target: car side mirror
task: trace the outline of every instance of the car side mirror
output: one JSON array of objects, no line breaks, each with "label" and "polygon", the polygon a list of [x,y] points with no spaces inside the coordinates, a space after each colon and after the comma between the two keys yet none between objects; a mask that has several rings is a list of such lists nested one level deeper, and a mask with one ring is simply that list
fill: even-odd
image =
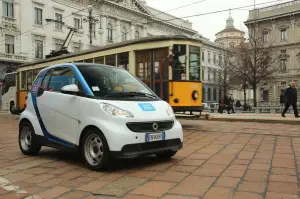
[{"label": "car side mirror", "polygon": [[75,95],[79,93],[79,89],[77,85],[75,84],[71,84],[69,85],[63,86],[61,89],[61,93]]}]

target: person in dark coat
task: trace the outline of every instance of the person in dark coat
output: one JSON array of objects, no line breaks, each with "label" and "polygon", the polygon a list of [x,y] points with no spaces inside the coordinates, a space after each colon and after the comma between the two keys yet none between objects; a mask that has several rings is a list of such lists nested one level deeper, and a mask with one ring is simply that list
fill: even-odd
[{"label": "person in dark coat", "polygon": [[237,99],[236,106],[238,108],[240,108],[242,106],[240,101],[238,100]]},{"label": "person in dark coat", "polygon": [[228,96],[226,94],[224,97],[224,103],[226,106],[227,113],[230,114],[229,110],[231,109],[230,106],[230,100]]},{"label": "person in dark coat", "polygon": [[285,117],[285,114],[290,106],[292,105],[294,112],[295,117],[298,118],[300,117],[298,113],[297,106],[297,91],[295,86],[295,82],[291,82],[290,86],[289,87],[285,89],[284,95],[285,103],[285,107],[282,113],[282,117]]}]

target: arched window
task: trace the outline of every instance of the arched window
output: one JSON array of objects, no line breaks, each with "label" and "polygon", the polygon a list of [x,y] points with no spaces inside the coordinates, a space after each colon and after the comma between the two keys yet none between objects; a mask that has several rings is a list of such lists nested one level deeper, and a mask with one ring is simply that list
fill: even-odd
[{"label": "arched window", "polygon": [[107,25],[107,39],[108,41],[112,41],[113,39],[113,29],[111,24],[109,22]]},{"label": "arched window", "polygon": [[123,27],[121,31],[122,41],[126,41],[127,39],[127,31],[125,27]]},{"label": "arched window", "polygon": [[140,37],[139,32],[137,30],[135,33],[135,39],[141,38]]}]

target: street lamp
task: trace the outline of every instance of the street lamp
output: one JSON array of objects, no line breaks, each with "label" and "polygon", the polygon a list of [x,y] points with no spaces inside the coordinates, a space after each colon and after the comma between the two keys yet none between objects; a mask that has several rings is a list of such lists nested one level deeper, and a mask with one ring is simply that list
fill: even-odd
[{"label": "street lamp", "polygon": [[100,19],[96,18],[92,16],[92,11],[93,7],[92,5],[88,5],[89,16],[82,19],[83,22],[85,23],[89,23],[89,28],[90,44],[90,48],[92,45],[92,30],[93,32],[92,28],[93,24],[99,23],[101,22]]}]

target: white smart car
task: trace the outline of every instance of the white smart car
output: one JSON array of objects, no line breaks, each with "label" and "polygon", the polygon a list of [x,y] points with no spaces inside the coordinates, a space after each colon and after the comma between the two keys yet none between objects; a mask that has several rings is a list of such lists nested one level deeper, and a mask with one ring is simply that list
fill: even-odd
[{"label": "white smart car", "polygon": [[27,155],[36,155],[40,150],[42,145],[59,149],[79,149],[90,169],[108,168],[111,158],[134,158],[140,156],[154,154],[159,157],[166,158],[172,157],[183,146],[183,133],[181,124],[177,121],[169,104],[162,100],[141,81],[124,69],[97,64],[67,63],[45,68],[40,72],[27,96],[25,111],[21,115],[19,121],[19,145],[22,152]]}]

